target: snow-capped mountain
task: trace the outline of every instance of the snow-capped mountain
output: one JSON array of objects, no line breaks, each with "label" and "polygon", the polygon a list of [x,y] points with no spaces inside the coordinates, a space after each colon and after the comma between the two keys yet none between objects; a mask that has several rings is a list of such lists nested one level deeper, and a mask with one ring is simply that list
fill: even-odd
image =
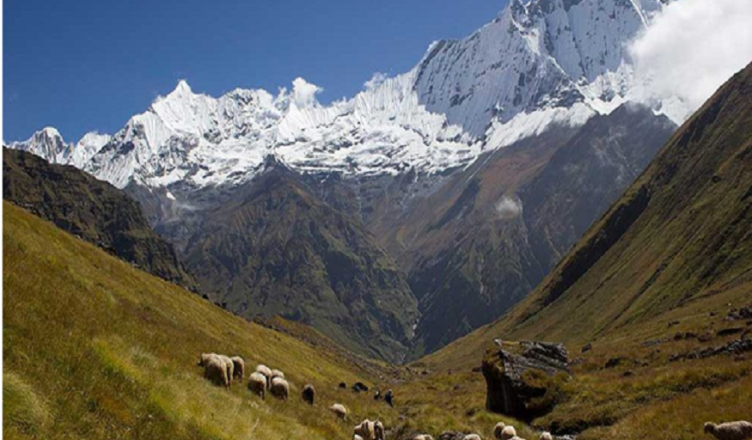
[{"label": "snow-capped mountain", "polygon": [[95,154],[105,145],[110,141],[111,136],[94,132],[87,133],[77,144],[69,144],[65,142],[58,130],[52,127],[46,127],[32,135],[33,136],[25,141],[10,143],[10,148],[29,152],[46,159],[51,163],[60,164],[69,164],[83,169]]},{"label": "snow-capped mountain", "polygon": [[12,148],[25,149],[57,163],[70,163],[121,188],[132,182],[151,187],[166,187],[179,181],[194,187],[245,182],[257,174],[270,154],[293,169],[305,172],[337,172],[347,175],[394,175],[411,169],[424,176],[469,165],[483,152],[506,146],[524,137],[541,133],[553,124],[580,126],[595,114],[608,113],[625,101],[633,75],[624,45],[649,24],[652,16],[661,8],[661,0],[512,0],[496,19],[463,40],[434,42],[418,65],[406,74],[367,83],[366,89],[351,99],[321,106],[315,98],[320,89],[298,77],[290,90],[283,89],[275,96],[266,91],[237,89],[217,98],[193,92],[186,82],[181,80],[173,92],[156,100],[146,112],[133,117],[113,137],[87,135],[74,147],[65,144],[54,129],[44,129],[25,142],[11,144]]}]

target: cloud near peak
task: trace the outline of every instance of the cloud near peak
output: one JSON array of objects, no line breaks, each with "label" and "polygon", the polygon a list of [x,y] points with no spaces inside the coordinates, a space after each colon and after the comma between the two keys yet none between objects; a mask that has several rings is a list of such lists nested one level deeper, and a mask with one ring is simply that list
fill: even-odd
[{"label": "cloud near peak", "polygon": [[635,91],[636,99],[645,102],[661,101],[669,105],[663,110],[678,123],[684,121],[711,96],[725,81],[752,61],[752,0],[674,0],[655,17],[650,27],[629,44],[629,51],[633,59],[638,86]]}]

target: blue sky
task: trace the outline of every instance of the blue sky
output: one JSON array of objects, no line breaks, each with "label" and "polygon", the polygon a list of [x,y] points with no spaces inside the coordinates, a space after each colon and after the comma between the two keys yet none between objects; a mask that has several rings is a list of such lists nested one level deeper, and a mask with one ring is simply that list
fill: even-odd
[{"label": "blue sky", "polygon": [[171,1],[143,0],[4,0],[4,103],[3,138],[7,141],[27,139],[35,130],[50,125],[58,128],[67,141],[77,141],[86,131],[115,132],[134,114],[144,111],[157,95],[169,93],[181,78],[187,79],[193,90],[217,96],[236,87],[263,88],[273,92],[300,76],[325,89],[318,99],[326,102],[355,94],[375,71],[393,75],[409,70],[420,58],[431,41],[443,38],[461,38],[494,18],[507,1],[503,0],[322,0],[210,1],[193,0]]}]

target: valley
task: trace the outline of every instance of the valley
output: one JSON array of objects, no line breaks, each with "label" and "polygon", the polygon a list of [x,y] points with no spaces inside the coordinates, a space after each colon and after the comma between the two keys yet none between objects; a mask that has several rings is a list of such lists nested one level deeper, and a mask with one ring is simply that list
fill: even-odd
[{"label": "valley", "polygon": [[[395,75],[375,74],[356,95],[323,104],[316,98],[322,89],[300,77],[274,94],[262,89],[234,89],[215,96],[194,91],[185,79],[111,134],[89,132],[76,142],[66,141],[55,127],[43,128],[24,141],[3,142],[3,436],[13,440],[56,439],[561,440],[752,440],[719,437],[704,425],[752,419],[752,63],[732,76],[699,108],[683,96],[647,96],[656,78],[645,78],[635,45],[677,3],[665,0],[509,0],[495,18],[462,39],[434,41],[409,71]],[[231,380],[238,356],[245,362],[245,373]],[[372,430],[356,428],[365,419],[381,422]]]}]

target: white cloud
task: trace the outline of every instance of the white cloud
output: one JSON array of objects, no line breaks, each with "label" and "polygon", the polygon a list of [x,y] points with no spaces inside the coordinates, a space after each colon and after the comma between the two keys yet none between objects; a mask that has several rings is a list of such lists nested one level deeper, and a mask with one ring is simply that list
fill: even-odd
[{"label": "white cloud", "polygon": [[365,90],[371,90],[377,87],[381,84],[389,77],[386,73],[377,72],[373,74],[372,78],[364,83]]},{"label": "white cloud", "polygon": [[316,95],[324,90],[320,87],[306,81],[305,79],[298,77],[293,82],[293,99],[297,106],[301,108],[312,106],[317,104]]},{"label": "white cloud", "polygon": [[510,219],[518,217],[522,212],[522,204],[519,200],[505,195],[496,203],[495,208],[500,217],[504,219]]},{"label": "white cloud", "polygon": [[752,0],[675,0],[656,16],[651,26],[631,43],[629,48],[635,65],[638,86],[635,90],[635,98],[646,102],[659,100],[669,105],[663,109],[676,122],[681,122],[704,103],[725,81],[752,61]]}]

